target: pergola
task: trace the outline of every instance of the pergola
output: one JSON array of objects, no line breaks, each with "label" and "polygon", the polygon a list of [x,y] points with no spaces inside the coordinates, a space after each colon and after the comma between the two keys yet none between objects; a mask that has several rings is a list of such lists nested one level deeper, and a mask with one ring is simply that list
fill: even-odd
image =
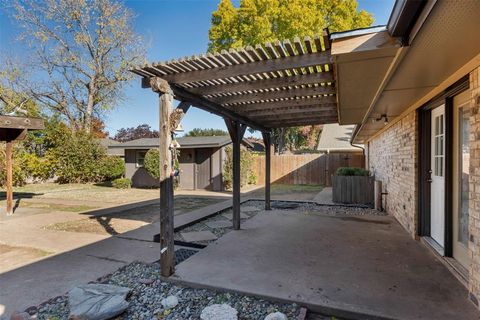
[{"label": "pergola", "polygon": [[[333,123],[338,122],[336,93],[328,30],[325,28],[322,35],[311,38],[288,40],[221,52],[162,62],[147,64],[131,71],[142,76],[142,87],[150,88],[159,95],[160,123],[160,222],[161,274],[167,277],[174,273],[174,240],[173,176],[171,147],[172,133],[191,105],[220,116],[224,119],[233,143],[233,229],[240,230],[240,144],[247,127],[261,131],[266,148],[265,209],[270,210],[270,185],[271,129],[276,128]],[[174,111],[172,105],[173,97],[181,102]]]}]

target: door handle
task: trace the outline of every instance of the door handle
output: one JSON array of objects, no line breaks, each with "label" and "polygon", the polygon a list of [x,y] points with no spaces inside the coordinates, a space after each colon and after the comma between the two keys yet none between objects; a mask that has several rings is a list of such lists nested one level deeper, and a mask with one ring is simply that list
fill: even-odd
[{"label": "door handle", "polygon": [[434,181],[430,178],[426,180],[428,181],[426,182],[432,183]]}]

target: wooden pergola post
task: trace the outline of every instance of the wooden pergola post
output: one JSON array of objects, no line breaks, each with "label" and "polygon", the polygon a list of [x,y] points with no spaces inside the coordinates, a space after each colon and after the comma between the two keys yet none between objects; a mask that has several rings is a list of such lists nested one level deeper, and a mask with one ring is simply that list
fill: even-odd
[{"label": "wooden pergola post", "polygon": [[243,137],[247,126],[237,121],[235,121],[228,119],[224,119],[229,132],[233,145],[233,179],[232,183],[233,191],[233,217],[232,221],[234,230],[240,230],[240,210],[241,188],[241,164],[241,152],[240,148]]},{"label": "wooden pergola post", "polygon": [[265,147],[265,202],[265,210],[271,210],[271,199],[270,195],[271,175],[271,156],[272,152],[271,143],[271,137],[270,132],[262,132],[263,139]]},{"label": "wooden pergola post", "polygon": [[172,133],[170,119],[172,111],[173,94],[167,82],[160,78],[154,77],[150,82],[152,90],[159,93],[159,116],[160,124],[159,128],[160,182],[160,255],[161,275],[165,277],[171,276],[174,272],[175,264],[174,241],[174,208],[173,185],[173,178],[172,155],[170,148],[172,140]]},{"label": "wooden pergola post", "polygon": [[13,143],[15,143],[11,140],[6,141],[6,150],[5,154],[6,166],[6,199],[7,203],[6,212],[7,215],[13,215]]}]

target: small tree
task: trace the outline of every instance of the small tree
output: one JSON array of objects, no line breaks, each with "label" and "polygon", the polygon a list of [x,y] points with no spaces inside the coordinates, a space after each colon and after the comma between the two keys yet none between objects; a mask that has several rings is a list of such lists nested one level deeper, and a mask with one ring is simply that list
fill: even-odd
[{"label": "small tree", "polygon": [[122,128],[118,130],[113,139],[120,142],[124,142],[142,138],[159,138],[159,132],[151,129],[151,127],[147,124],[143,124],[136,127]]},{"label": "small tree", "polygon": [[150,149],[146,154],[144,160],[144,167],[145,169],[153,178],[158,179],[160,178],[160,166],[159,153],[159,149],[155,148],[157,149]]},{"label": "small tree", "polygon": [[212,128],[208,129],[194,128],[184,135],[187,136],[193,136],[191,137],[198,136],[224,136],[229,134],[225,131],[220,129],[214,129]]},{"label": "small tree", "polygon": [[[240,183],[241,187],[242,187],[248,184],[256,184],[257,178],[253,170],[253,166],[254,156],[247,150],[242,148],[240,155]],[[224,163],[223,173],[223,177],[224,185],[226,189],[231,189],[233,181],[233,148],[229,146],[225,148],[226,155],[226,159]]]}]

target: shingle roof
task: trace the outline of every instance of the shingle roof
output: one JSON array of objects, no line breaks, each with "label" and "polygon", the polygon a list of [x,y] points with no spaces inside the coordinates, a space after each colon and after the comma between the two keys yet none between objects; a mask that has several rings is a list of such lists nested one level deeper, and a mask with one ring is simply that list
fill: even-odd
[{"label": "shingle roof", "polygon": [[359,151],[360,149],[351,145],[350,141],[355,125],[343,125],[335,124],[327,124],[323,126],[317,150],[326,152],[337,151]]},{"label": "shingle roof", "polygon": [[[221,147],[230,144],[231,140],[229,136],[200,136],[196,137],[180,137],[175,140],[180,144],[180,148],[200,148],[217,147]],[[159,138],[143,138],[129,141],[116,145],[109,146],[111,148],[136,149],[146,149],[159,147]]]}]

